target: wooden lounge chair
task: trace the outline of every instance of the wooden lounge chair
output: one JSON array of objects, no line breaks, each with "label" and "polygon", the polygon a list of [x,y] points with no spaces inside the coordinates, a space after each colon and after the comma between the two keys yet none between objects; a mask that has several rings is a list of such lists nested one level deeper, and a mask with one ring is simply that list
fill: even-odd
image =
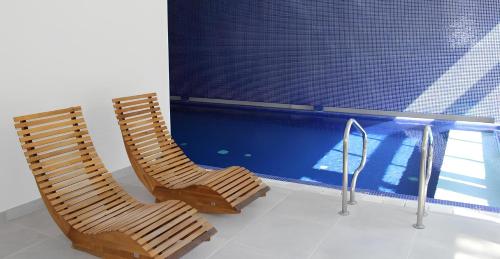
[{"label": "wooden lounge chair", "polygon": [[242,167],[231,167],[221,170],[210,171],[198,166],[189,159],[177,145],[170,135],[162,116],[156,94],[151,93],[140,95],[113,99],[116,114],[128,156],[138,177],[151,193],[156,197],[157,201],[163,201],[171,199],[178,199],[184,201],[202,212],[213,213],[239,213],[242,207],[259,197],[264,196],[269,189],[262,181],[248,170]]},{"label": "wooden lounge chair", "polygon": [[201,242],[208,240],[216,231],[208,222],[201,218],[195,209],[181,201],[174,200],[158,204],[142,204],[126,193],[117,183],[103,165],[96,152],[87,130],[80,106],[13,118],[20,141],[46,207],[59,227],[72,242],[74,248],[105,258],[178,258]]}]

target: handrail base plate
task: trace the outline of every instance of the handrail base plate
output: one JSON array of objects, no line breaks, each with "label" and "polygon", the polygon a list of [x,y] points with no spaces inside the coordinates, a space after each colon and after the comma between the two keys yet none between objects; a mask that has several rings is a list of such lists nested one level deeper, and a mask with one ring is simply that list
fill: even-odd
[{"label": "handrail base plate", "polygon": [[412,224],[414,225],[412,226],[416,229],[425,229],[425,225]]}]

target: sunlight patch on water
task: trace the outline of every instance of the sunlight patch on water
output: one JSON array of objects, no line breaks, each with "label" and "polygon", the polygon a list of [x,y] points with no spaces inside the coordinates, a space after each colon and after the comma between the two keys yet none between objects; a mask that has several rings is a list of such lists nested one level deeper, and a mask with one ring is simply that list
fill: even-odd
[{"label": "sunlight patch on water", "polygon": [[[343,141],[341,141],[335,145],[332,150],[328,151],[313,167],[314,169],[342,173],[343,159]],[[358,135],[351,135],[350,139],[349,148],[350,146],[348,159],[349,161],[349,174],[352,174],[354,170],[358,167],[361,161],[363,140],[362,136]],[[373,135],[369,135],[367,151],[367,162],[369,159],[370,155],[372,155],[379,145],[385,138],[387,136],[383,135],[371,134]]]}]

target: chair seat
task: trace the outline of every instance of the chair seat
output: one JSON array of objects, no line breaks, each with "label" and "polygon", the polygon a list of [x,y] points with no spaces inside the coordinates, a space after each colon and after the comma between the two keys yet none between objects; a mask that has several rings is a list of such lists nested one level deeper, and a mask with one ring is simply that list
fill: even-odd
[{"label": "chair seat", "polygon": [[104,258],[177,258],[201,242],[208,240],[217,231],[198,214],[196,209],[179,200],[172,200],[157,204],[143,204],[126,193],[106,169],[96,152],[87,130],[80,107],[73,107],[64,109],[18,117],[14,119],[20,141],[44,202],[54,220],[76,248]]},{"label": "chair seat", "polygon": [[141,181],[159,202],[171,199],[178,199],[182,200],[203,212],[210,213],[239,213],[241,209],[250,202],[264,195],[270,189],[260,179],[247,169],[235,166],[219,170],[210,171],[200,167],[187,157],[171,136],[167,128],[159,107],[158,99],[155,93],[113,99],[116,114],[127,153],[136,174]]}]

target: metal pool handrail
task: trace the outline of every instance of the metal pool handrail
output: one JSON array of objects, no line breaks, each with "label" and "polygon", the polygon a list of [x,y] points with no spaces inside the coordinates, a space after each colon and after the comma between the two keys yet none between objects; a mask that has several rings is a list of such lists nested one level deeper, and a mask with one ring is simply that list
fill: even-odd
[{"label": "metal pool handrail", "polygon": [[[355,197],[355,189],[358,177],[360,173],[366,164],[366,160],[368,140],[367,133],[359,123],[354,119],[349,119],[346,125],[344,133],[343,142],[343,170],[342,193],[342,209],[339,213],[340,215],[347,216],[349,213],[347,209],[347,205],[348,203],[352,205],[356,204]],[[349,139],[351,131],[353,125],[362,133],[363,139],[363,143],[362,156],[361,163],[355,171],[352,179],[350,193],[350,202],[347,201],[348,175],[348,159]]]},{"label": "metal pool handrail", "polygon": [[422,229],[426,227],[423,224],[423,218],[425,215],[425,206],[428,186],[432,171],[433,158],[434,148],[434,143],[432,131],[431,126],[427,125],[424,130],[421,147],[422,153],[420,164],[419,187],[418,197],[417,218],[417,222],[413,226],[417,229]]}]

